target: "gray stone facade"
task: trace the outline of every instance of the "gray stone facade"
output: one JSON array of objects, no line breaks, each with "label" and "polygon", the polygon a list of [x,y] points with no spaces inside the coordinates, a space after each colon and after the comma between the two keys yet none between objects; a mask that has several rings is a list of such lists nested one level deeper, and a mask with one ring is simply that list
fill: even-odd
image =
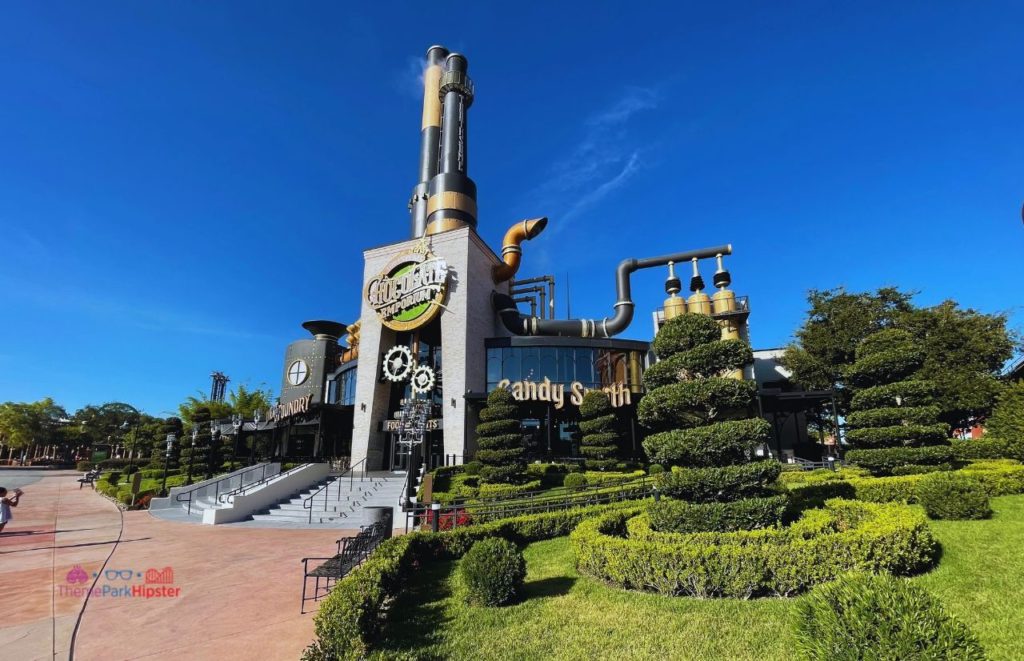
[{"label": "gray stone facade", "polygon": [[[496,320],[489,297],[496,288],[507,293],[508,283],[495,286],[491,278],[491,268],[500,261],[473,229],[467,227],[426,237],[432,253],[447,260],[450,271],[448,290],[440,316],[443,371],[443,423],[444,453],[462,456],[473,450],[475,418],[468,410],[464,396],[468,392],[483,392],[486,387],[486,338],[508,335]],[[361,292],[361,314],[360,363],[357,378],[352,443],[352,462],[367,458],[367,468],[373,470],[385,469],[387,435],[379,429],[388,415],[390,384],[380,382],[382,355],[395,344],[396,333],[382,324],[365,298],[366,285],[396,256],[413,248],[419,240],[411,240],[364,251],[364,280]]]}]

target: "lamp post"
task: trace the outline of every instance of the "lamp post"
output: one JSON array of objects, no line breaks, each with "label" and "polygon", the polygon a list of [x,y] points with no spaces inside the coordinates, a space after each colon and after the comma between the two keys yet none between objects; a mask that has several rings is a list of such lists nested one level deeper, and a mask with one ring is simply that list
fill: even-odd
[{"label": "lamp post", "polygon": [[164,468],[163,481],[160,493],[161,497],[167,497],[167,492],[166,484],[168,473],[168,465],[173,445],[176,440],[176,436],[173,432],[166,435],[166,446]]},{"label": "lamp post", "polygon": [[189,457],[189,461],[186,484],[191,485],[192,474],[194,457],[198,434],[198,423],[193,425],[191,436],[192,441],[191,444],[191,449]]},{"label": "lamp post", "polygon": [[243,419],[241,414],[236,413],[232,414],[231,421],[234,432],[234,448],[232,456],[232,463],[231,467],[233,472],[236,468],[238,449],[238,444],[240,436],[240,432],[243,425]]},{"label": "lamp post", "polygon": [[[131,448],[129,451],[129,460],[130,458],[129,468],[126,474],[129,475],[133,474],[134,470],[134,455],[137,447],[138,425],[138,421],[137,419],[133,429],[133,435]],[[121,424],[121,429],[124,430],[125,435],[127,435],[127,430],[131,427],[127,419]]]},{"label": "lamp post", "polygon": [[256,434],[260,420],[261,422],[261,412],[258,408],[253,415],[253,420],[254,426],[252,438],[252,443],[250,461],[250,465],[255,464],[256,440]]},{"label": "lamp post", "polygon": [[207,480],[213,476],[212,461],[216,460],[217,464],[216,468],[216,472],[222,469],[222,465],[219,444],[221,433],[219,427],[215,421],[211,421],[211,443],[209,451],[211,460],[207,460]]}]

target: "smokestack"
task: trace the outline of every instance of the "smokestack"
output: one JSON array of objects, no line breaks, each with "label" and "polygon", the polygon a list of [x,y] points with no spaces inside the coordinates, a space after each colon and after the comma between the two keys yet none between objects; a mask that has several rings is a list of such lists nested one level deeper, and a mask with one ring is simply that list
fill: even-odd
[{"label": "smokestack", "polygon": [[411,238],[419,238],[425,234],[427,222],[427,197],[429,182],[438,171],[438,155],[440,144],[441,122],[441,112],[440,83],[445,59],[450,53],[445,47],[435,45],[429,48],[426,55],[426,67],[424,71],[424,90],[421,135],[421,146],[418,181],[409,204],[411,215]]},{"label": "smokestack", "polygon": [[475,228],[477,212],[476,199],[476,185],[467,175],[467,112],[474,98],[473,84],[467,74],[468,62],[462,54],[452,53],[447,56],[439,87],[439,94],[443,104],[443,111],[438,172],[430,181],[428,188],[426,234],[430,235],[470,225]]},{"label": "smokestack", "polygon": [[346,324],[338,322],[326,320],[314,320],[303,322],[302,327],[308,331],[313,335],[315,340],[323,340],[336,345],[338,340],[347,328]]}]

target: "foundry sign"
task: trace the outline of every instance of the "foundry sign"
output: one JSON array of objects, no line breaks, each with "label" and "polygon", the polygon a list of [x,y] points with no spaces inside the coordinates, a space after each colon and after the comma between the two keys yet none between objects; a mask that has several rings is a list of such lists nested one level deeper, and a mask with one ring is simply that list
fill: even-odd
[{"label": "foundry sign", "polygon": [[[577,406],[581,406],[585,393],[592,389],[586,388],[580,381],[575,381],[569,384],[568,394],[564,383],[553,383],[546,377],[542,382],[528,381],[530,380],[513,382],[505,378],[496,384],[498,388],[508,388],[516,401],[537,401],[553,403],[556,409],[561,409],[565,405],[567,393],[570,404]],[[625,383],[617,383],[600,389],[609,395],[611,406],[618,407],[631,404],[631,392]]]},{"label": "foundry sign", "polygon": [[285,404],[274,406],[269,409],[268,416],[268,422],[275,422],[290,417],[295,414],[308,412],[312,396],[311,393],[300,397]]},{"label": "foundry sign", "polygon": [[384,325],[392,329],[402,331],[419,328],[434,318],[440,310],[449,274],[449,268],[445,260],[431,254],[425,244],[421,243],[414,249],[397,257],[388,264],[384,271],[370,280],[365,291],[366,299]]}]

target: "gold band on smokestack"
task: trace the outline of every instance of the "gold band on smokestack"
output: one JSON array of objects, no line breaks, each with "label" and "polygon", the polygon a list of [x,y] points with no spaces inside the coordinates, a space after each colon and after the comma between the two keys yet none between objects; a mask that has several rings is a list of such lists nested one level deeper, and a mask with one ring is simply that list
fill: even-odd
[{"label": "gold band on smokestack", "polygon": [[492,272],[492,278],[496,284],[506,281],[514,277],[520,267],[522,251],[521,244],[525,241],[534,238],[544,230],[548,221],[547,217],[542,217],[534,219],[525,220],[515,224],[507,231],[504,237],[502,249],[502,257],[503,263],[494,266]]}]

